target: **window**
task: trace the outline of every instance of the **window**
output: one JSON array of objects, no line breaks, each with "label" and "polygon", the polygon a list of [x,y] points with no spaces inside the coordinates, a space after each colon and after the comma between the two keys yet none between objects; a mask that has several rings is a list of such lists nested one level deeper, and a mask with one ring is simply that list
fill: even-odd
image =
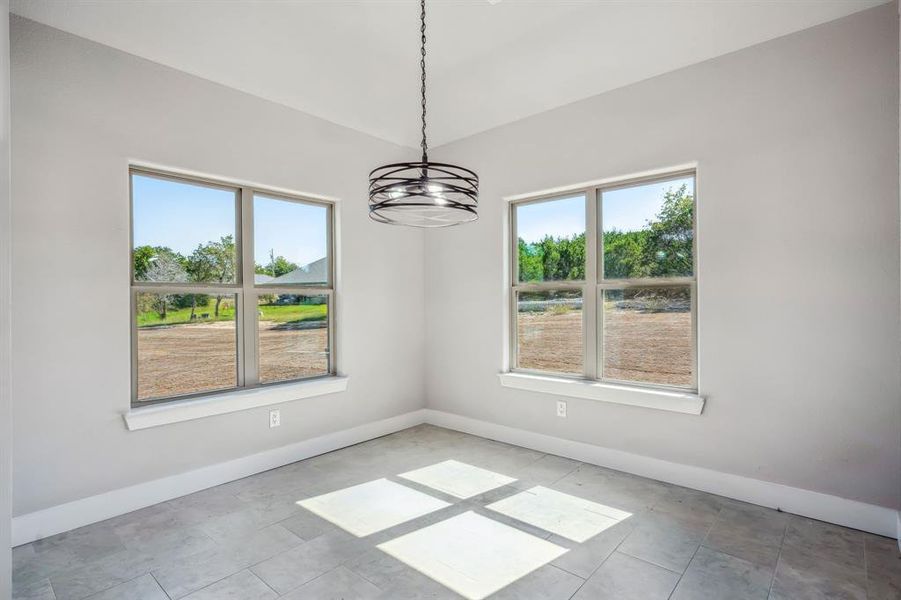
[{"label": "window", "polygon": [[518,201],[511,204],[512,250],[512,369],[637,385],[697,390],[695,232],[695,173],[690,171],[590,188],[571,193]]},{"label": "window", "polygon": [[132,405],[137,406],[208,393],[327,375],[335,372],[332,349],[334,336],[332,247],[333,207],[330,203],[271,193],[251,188],[132,168],[130,172],[132,224],[131,273],[132,305]]}]

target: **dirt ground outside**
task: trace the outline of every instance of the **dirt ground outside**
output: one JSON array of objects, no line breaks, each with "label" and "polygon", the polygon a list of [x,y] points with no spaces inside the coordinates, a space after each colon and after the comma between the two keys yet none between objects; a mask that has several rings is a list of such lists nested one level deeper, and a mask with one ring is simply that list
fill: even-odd
[{"label": "dirt ground outside", "polygon": [[[210,323],[138,328],[138,399],[143,400],[224,389],[235,387],[237,382],[235,322],[222,321]],[[328,373],[328,332],[325,322],[314,328],[296,328],[290,324],[261,321],[259,336],[261,382],[267,383]]]},{"label": "dirt ground outside", "polygon": [[[618,308],[615,303],[608,303],[604,312],[604,377],[626,381],[687,386],[692,385],[692,339],[691,316],[690,311],[648,311],[631,308]],[[518,323],[519,349],[518,364],[522,368],[556,372],[579,374],[583,373],[582,328],[582,314],[579,309],[565,311],[521,312]]]},{"label": "dirt ground outside", "polygon": [[328,372],[328,330],[325,322],[320,322],[316,328],[292,328],[291,324],[280,324],[272,322],[260,321],[259,325],[260,363],[260,372],[261,382],[267,383],[325,374]]},{"label": "dirt ground outside", "polygon": [[[237,382],[235,322],[224,322],[140,328],[138,332],[138,399],[142,400],[232,388]],[[686,386],[692,383],[692,348],[691,317],[688,311],[648,311],[616,307],[611,303],[605,311],[604,374],[607,379]],[[578,308],[564,311],[524,312],[519,314],[518,330],[519,342],[518,364],[522,368],[574,374],[583,373],[582,313]],[[328,373],[328,331],[324,322],[317,328],[299,328],[291,324],[261,321],[259,336],[261,382],[267,383],[318,375]]]},{"label": "dirt ground outside", "polygon": [[574,374],[583,374],[582,310],[574,309],[563,312],[558,312],[550,310],[537,312],[520,312],[518,316],[518,364],[519,368]]}]

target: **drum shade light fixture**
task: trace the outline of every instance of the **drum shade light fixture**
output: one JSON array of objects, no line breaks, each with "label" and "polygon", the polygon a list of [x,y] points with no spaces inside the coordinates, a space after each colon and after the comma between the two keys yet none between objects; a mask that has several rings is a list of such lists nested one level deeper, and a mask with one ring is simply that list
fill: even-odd
[{"label": "drum shade light fixture", "polygon": [[422,157],[420,162],[395,163],[379,167],[370,172],[369,199],[370,217],[377,222],[426,228],[445,227],[477,220],[478,188],[478,176],[471,170],[455,165],[429,161],[426,133],[426,43],[425,0],[421,0],[421,61],[421,138]]}]

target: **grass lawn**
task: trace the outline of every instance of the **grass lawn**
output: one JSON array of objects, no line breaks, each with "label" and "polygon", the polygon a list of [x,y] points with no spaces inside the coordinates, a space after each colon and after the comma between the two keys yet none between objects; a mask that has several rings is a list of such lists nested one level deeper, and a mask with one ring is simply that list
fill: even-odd
[{"label": "grass lawn", "polygon": [[281,323],[296,322],[312,320],[325,320],[327,316],[327,304],[319,304],[317,305],[260,305],[258,308],[262,315],[261,319]]},{"label": "grass lawn", "polygon": [[[285,323],[313,320],[324,320],[327,316],[327,304],[311,305],[273,305],[265,304],[258,307],[262,320]],[[180,309],[171,309],[167,311],[166,319],[162,319],[156,311],[148,311],[139,313],[137,317],[138,327],[148,327],[191,323],[190,317],[191,307]],[[194,322],[231,321],[235,319],[235,310],[233,306],[226,306],[224,301],[220,306],[219,318],[214,317],[215,300],[211,299],[207,306],[198,305],[195,311],[197,318]],[[201,314],[209,314],[208,318],[202,319]]]}]

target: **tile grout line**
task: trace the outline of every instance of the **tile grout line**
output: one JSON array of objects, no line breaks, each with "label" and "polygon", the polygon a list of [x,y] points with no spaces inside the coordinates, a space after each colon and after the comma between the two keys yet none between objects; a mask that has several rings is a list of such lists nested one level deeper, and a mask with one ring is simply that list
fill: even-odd
[{"label": "tile grout line", "polygon": [[783,549],[788,528],[791,521],[791,515],[787,520],[781,537],[779,550],[770,583],[767,596],[768,600],[772,595],[773,589],[781,560]]},{"label": "tile grout line", "polygon": [[522,469],[526,469],[534,465],[541,460],[545,458],[550,455],[547,453],[542,453],[539,457],[525,465]]},{"label": "tile grout line", "polygon": [[297,586],[290,589],[283,594],[279,594],[279,592],[273,588],[261,577],[255,573],[253,574],[263,581],[271,589],[275,592],[278,598],[293,592],[317,580],[344,565],[342,562],[341,564],[337,565],[331,569],[320,574],[304,582]]},{"label": "tile grout line", "polygon": [[869,600],[870,594],[870,578],[868,560],[867,544],[866,537],[863,537],[862,540],[863,543],[864,561],[865,593]]},{"label": "tile grout line", "polygon": [[50,587],[51,594],[53,595],[53,600],[58,600],[58,597],[53,586],[53,582],[51,581],[49,577],[47,577],[47,581]]},{"label": "tile grout line", "polygon": [[[709,550],[756,565],[761,567],[766,565],[761,565],[753,561],[716,547],[706,545],[706,542],[709,538],[710,534],[723,519],[723,509],[721,509],[713,523],[706,533],[704,538],[701,542],[700,545]],[[784,530],[783,535],[780,539],[780,552],[781,550],[781,544],[784,537]]]},{"label": "tile grout line", "polygon": [[[254,576],[261,580],[265,585],[275,593],[277,598],[280,598],[282,595],[269,584],[265,579],[254,571],[253,572],[253,568],[284,553],[290,552],[307,544],[312,540],[306,540],[301,537],[290,530],[286,528],[283,528],[287,531],[302,541],[296,546],[280,552],[277,552],[261,560],[248,565],[241,569],[241,571],[246,570]],[[292,518],[297,515],[293,515],[284,520],[288,520]],[[325,534],[323,533],[317,536],[312,539],[315,539]],[[222,579],[218,580],[222,582]],[[276,524],[281,523],[280,521]],[[288,592],[293,591],[292,589]]]},{"label": "tile grout line", "polygon": [[[382,588],[372,581],[364,574],[350,567],[345,567],[349,570],[364,580],[371,584],[382,592],[384,593],[386,590]],[[386,555],[389,556],[391,555]],[[393,558],[395,557],[390,557]]]},{"label": "tile grout line", "polygon": [[[600,570],[603,566],[613,555],[619,551],[620,546],[634,533],[634,528],[629,534],[623,537],[620,541],[602,562],[594,569],[591,572],[583,581],[583,582],[575,592],[570,596],[570,600],[575,597],[575,596],[595,573]],[[648,562],[636,557],[634,557],[624,552],[622,554],[643,562]],[[647,564],[653,564],[652,562]],[[659,566],[658,564],[653,566]]]},{"label": "tile grout line", "polygon": [[567,600],[572,600],[581,590],[587,582],[589,580],[585,579],[584,579],[577,589],[571,594]]},{"label": "tile grout line", "polygon": [[552,486],[557,484],[564,479],[579,469],[579,467],[585,463],[577,462],[574,468],[562,475],[548,484],[548,486]]},{"label": "tile grout line", "polygon": [[553,564],[553,562],[550,562],[545,564],[554,568],[562,571],[573,576],[583,580],[583,582],[588,580],[564,568],[557,565]]},{"label": "tile grout line", "polygon": [[[684,574],[684,571],[681,573],[670,568],[640,557],[630,553],[624,550],[619,550],[618,547],[615,551],[635,560],[637,560],[657,568],[667,571],[676,575],[680,575]],[[696,548],[695,553],[698,552]],[[694,556],[693,552],[692,559]]]},{"label": "tile grout line", "polygon": [[[135,577],[112,585],[102,589],[91,592],[87,596],[83,596],[76,600],[88,600],[92,597],[110,590],[116,587],[130,583],[147,575],[153,575],[148,571]],[[54,597],[58,597],[53,586],[52,580],[50,581],[51,589],[54,593]],[[166,593],[164,589],[164,593]]]},{"label": "tile grout line", "polygon": [[[249,570],[249,567],[245,567],[237,571],[229,574],[197,589],[190,591],[179,598],[184,598],[196,593],[204,590],[231,577],[244,570]],[[171,599],[171,595],[163,589],[164,593],[166,593]]]},{"label": "tile grout line", "polygon": [[672,598],[675,593],[685,574],[690,567],[701,547],[700,543],[695,550],[685,569],[679,577],[677,581],[669,595],[667,596],[668,600]]},{"label": "tile grout line", "polygon": [[[283,552],[277,552],[257,562],[245,565],[237,570],[222,577],[202,587],[191,591],[184,595],[188,596],[195,593],[205,589],[239,573],[246,570],[252,574],[256,577],[262,580],[256,573],[252,571],[252,567],[257,565],[276,556],[277,555]],[[229,549],[234,544],[223,544],[213,540],[216,545],[215,551]],[[290,533],[296,537],[301,540],[302,543],[295,546],[295,548],[303,545],[307,542],[289,530],[285,529]],[[163,591],[169,596],[168,592],[163,588]],[[150,572],[151,576],[153,576],[155,580],[156,577]],[[267,582],[263,581],[264,585]],[[291,549],[283,551],[286,552]],[[277,593],[278,593],[274,590],[273,591]],[[267,587],[269,587],[267,583]],[[160,586],[161,588],[164,586]]]},{"label": "tile grout line", "polygon": [[252,571],[250,567],[247,567],[248,572],[258,579],[269,589],[275,594],[277,599],[282,596],[275,590],[272,586],[256,573]]},{"label": "tile grout line", "polygon": [[667,598],[671,599],[675,593],[685,574],[689,569],[695,558],[715,525],[719,520],[724,509],[721,507],[718,512],[716,517],[708,527],[702,539],[699,543],[692,556]]},{"label": "tile grout line", "polygon": [[168,592],[166,591],[153,574],[152,572],[148,572],[148,573],[157,585],[159,588],[169,600],[173,600],[172,599]]},{"label": "tile grout line", "polygon": [[758,567],[762,568],[766,568],[766,565],[763,565],[748,559],[726,551],[716,548],[707,545],[702,542],[700,545],[706,549],[716,553],[724,555],[741,561],[746,562]]}]

